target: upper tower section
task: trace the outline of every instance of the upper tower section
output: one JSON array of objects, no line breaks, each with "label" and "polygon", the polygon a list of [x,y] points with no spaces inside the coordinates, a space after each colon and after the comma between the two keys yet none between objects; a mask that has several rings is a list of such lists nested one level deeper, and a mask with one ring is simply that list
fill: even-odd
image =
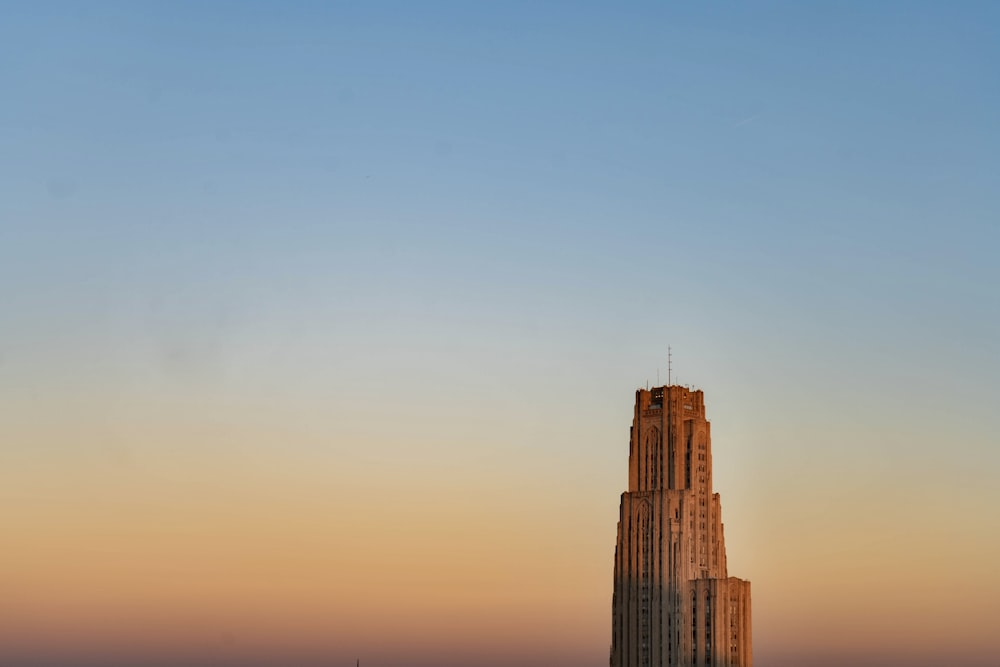
[{"label": "upper tower section", "polygon": [[691,490],[710,496],[712,491],[710,423],[705,419],[704,392],[677,385],[668,385],[647,390],[639,389],[636,393],[635,409],[630,441],[629,492],[672,490]]}]

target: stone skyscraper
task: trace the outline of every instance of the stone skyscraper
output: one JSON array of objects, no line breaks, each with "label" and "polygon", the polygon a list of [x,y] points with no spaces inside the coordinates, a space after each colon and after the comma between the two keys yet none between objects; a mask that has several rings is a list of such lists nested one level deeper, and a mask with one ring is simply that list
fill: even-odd
[{"label": "stone skyscraper", "polygon": [[615,556],[610,667],[752,667],[750,582],[728,576],[719,494],[713,493],[710,425],[705,416],[703,393],[675,385],[637,391],[630,438],[628,491],[622,494]]}]

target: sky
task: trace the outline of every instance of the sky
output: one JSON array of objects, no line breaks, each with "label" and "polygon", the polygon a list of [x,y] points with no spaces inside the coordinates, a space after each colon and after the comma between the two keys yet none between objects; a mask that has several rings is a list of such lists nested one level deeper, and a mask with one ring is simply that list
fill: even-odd
[{"label": "sky", "polygon": [[665,382],[669,344],[674,382],[703,389],[713,435],[715,488],[721,494],[730,574],[752,580],[755,665],[761,667],[995,665],[1000,605],[1000,260],[1000,6],[988,2],[642,3],[538,2],[54,2],[0,2],[0,664],[6,667],[371,666],[598,667],[608,660],[615,523],[626,477],[634,389]]}]

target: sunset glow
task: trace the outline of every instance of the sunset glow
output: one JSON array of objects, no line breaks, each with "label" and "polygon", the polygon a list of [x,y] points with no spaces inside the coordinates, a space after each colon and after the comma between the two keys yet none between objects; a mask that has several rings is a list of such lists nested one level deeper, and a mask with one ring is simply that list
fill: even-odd
[{"label": "sunset glow", "polygon": [[670,343],[673,382],[705,390],[730,570],[752,582],[754,667],[996,667],[1000,602],[1000,189],[998,5],[888,2],[745,6],[567,3],[9,3],[0,22],[0,525],[0,666],[9,667],[384,667],[606,667],[619,499],[628,482],[629,432],[636,389],[665,384]]}]

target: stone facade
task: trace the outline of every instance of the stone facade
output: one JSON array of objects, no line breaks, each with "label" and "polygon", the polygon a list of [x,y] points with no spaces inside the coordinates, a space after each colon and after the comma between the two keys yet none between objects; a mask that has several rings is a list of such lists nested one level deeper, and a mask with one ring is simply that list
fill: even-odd
[{"label": "stone facade", "polygon": [[615,556],[610,667],[752,667],[750,583],[728,575],[719,493],[713,493],[710,425],[705,416],[703,392],[675,385],[637,391],[630,442],[628,491],[622,494]]}]

